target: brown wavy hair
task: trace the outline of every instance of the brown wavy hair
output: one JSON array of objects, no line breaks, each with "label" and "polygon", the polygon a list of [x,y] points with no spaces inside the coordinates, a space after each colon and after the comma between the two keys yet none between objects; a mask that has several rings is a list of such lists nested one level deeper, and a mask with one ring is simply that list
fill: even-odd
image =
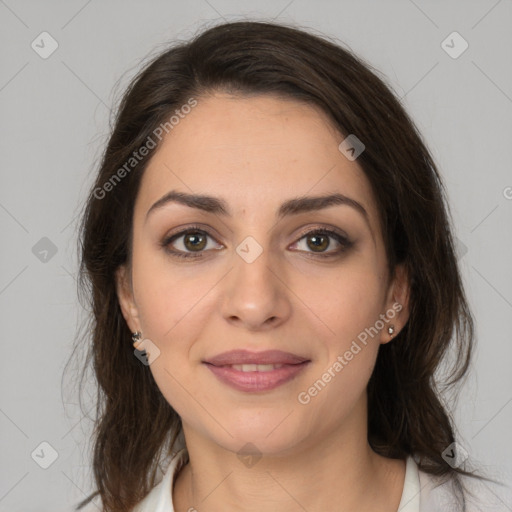
[{"label": "brown wavy hair", "polygon": [[[94,420],[93,470],[97,491],[78,506],[77,510],[99,493],[105,512],[127,512],[153,488],[158,464],[171,454],[181,430],[181,419],[159,391],[149,368],[134,357],[130,331],[121,313],[116,290],[115,273],[121,264],[130,263],[133,210],[140,180],[155,148],[119,181],[114,175],[152,135],[155,129],[189,100],[218,90],[240,95],[271,94],[321,107],[342,135],[355,134],[367,147],[357,159],[375,193],[391,275],[398,263],[404,264],[410,279],[410,314],[408,322],[392,343],[381,345],[368,388],[368,442],[376,453],[399,460],[414,454],[421,471],[451,479],[464,507],[464,486],[459,475],[480,476],[460,467],[450,467],[441,454],[455,439],[453,420],[441,397],[467,374],[474,342],[473,319],[466,300],[456,258],[445,191],[434,161],[416,128],[393,92],[377,72],[337,41],[301,28],[268,22],[244,21],[221,24],[205,30],[189,41],[175,43],[145,64],[129,85],[118,106],[96,179],[84,206],[79,239],[80,264],[79,291],[81,301],[92,313],[84,336],[77,337],[77,344],[89,348],[80,384],[90,363],[97,381],[96,416]],[[456,355],[444,369],[443,381],[433,377],[451,351]],[[106,194],[106,182],[115,183]]]}]

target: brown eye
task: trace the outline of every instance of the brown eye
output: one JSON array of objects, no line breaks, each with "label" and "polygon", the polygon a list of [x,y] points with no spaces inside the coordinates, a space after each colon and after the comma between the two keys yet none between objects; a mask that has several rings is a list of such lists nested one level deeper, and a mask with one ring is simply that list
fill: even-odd
[{"label": "brown eye", "polygon": [[188,229],[165,238],[161,243],[161,245],[167,253],[177,257],[190,258],[201,257],[206,250],[213,247],[208,247],[209,239],[214,240],[210,234],[203,230],[192,227]]},{"label": "brown eye", "polygon": [[187,249],[192,251],[201,250],[206,246],[206,237],[204,233],[198,232],[189,232],[184,235],[184,245]]},{"label": "brown eye", "polygon": [[[349,249],[354,244],[347,237],[334,231],[324,229],[318,230],[318,229],[304,233],[298,241],[294,245],[301,251],[320,257],[334,257],[339,255]],[[300,248],[300,244],[305,245],[305,249]],[[331,248],[334,244],[334,249],[328,251],[327,249]],[[301,242],[306,239],[305,243]]]},{"label": "brown eye", "polygon": [[308,246],[315,251],[318,249],[321,253],[328,248],[330,243],[328,236],[321,234],[313,234],[306,237],[311,243],[308,242]]}]

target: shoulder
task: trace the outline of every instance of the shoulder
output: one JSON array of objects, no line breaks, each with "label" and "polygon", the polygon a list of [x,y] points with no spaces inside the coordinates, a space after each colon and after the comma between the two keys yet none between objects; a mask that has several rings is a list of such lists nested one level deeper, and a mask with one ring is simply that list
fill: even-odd
[{"label": "shoulder", "polygon": [[458,498],[458,494],[453,479],[437,477],[419,470],[420,490],[420,512],[443,512],[447,510],[455,512],[509,512],[512,508],[512,488],[510,482],[501,479],[496,483],[461,475],[460,481],[464,488],[464,496],[465,506]]}]

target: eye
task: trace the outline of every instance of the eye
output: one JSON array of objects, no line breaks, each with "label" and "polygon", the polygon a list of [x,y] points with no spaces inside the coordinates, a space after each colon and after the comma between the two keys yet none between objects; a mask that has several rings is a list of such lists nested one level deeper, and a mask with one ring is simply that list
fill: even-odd
[{"label": "eye", "polygon": [[[305,252],[313,253],[314,256],[323,257],[334,257],[341,254],[354,244],[344,235],[335,231],[327,229],[314,229],[302,234],[301,238],[293,245],[301,247],[299,246],[305,247]],[[337,249],[326,252],[326,250],[332,246],[330,239],[334,239],[335,243],[338,247]],[[305,243],[301,243],[304,239]],[[313,249],[310,251],[307,249]]]},{"label": "eye", "polygon": [[[290,247],[294,249],[302,245],[303,249],[299,247],[299,252],[305,252],[321,258],[336,257],[354,245],[344,234],[328,229],[314,229],[302,233],[300,239]],[[200,258],[206,250],[218,250],[220,247],[211,247],[208,242],[208,239],[215,240],[207,231],[197,226],[191,226],[186,229],[165,238],[160,244],[168,254],[181,258]],[[337,244],[337,249],[326,252],[332,245],[331,239]],[[301,241],[305,240],[305,244]]]},{"label": "eye", "polygon": [[[201,257],[204,250],[213,248],[208,245],[208,238],[213,239],[208,232],[197,227],[192,226],[184,230],[165,238],[161,244],[168,253],[174,256],[185,258],[192,258]],[[173,244],[176,248],[170,248]]]}]

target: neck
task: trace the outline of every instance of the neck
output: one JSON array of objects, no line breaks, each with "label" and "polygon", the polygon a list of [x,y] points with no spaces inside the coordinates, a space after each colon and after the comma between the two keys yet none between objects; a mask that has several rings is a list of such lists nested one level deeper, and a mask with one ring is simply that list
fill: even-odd
[{"label": "neck", "polygon": [[318,510],[342,512],[396,512],[402,495],[405,473],[405,461],[385,458],[375,453],[367,443],[366,436],[342,436],[338,433],[316,439],[309,445],[305,442],[279,454],[264,454],[255,464],[255,459],[242,462],[237,453],[227,450],[189,430],[185,432],[190,461],[182,470],[176,479],[173,492],[175,512],[199,511],[206,512],[222,510],[226,512],[237,511],[258,512],[262,510],[272,510],[278,512],[295,512],[299,510]]}]

